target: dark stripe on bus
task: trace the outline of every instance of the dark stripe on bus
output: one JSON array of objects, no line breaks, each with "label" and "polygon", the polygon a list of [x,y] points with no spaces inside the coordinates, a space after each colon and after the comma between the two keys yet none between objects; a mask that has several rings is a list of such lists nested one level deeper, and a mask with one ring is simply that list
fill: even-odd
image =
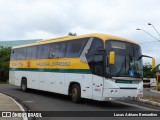
[{"label": "dark stripe on bus", "polygon": [[87,69],[51,69],[37,68],[10,68],[10,71],[25,71],[40,72],[50,72],[65,73],[80,73],[87,74],[91,74],[91,70]]}]

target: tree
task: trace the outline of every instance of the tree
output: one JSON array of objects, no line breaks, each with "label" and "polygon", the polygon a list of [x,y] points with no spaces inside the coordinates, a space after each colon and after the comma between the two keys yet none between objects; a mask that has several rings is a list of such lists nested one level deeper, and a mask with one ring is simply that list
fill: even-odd
[{"label": "tree", "polygon": [[6,82],[9,78],[9,65],[11,50],[11,48],[9,47],[5,48],[7,47],[0,46],[0,81]]},{"label": "tree", "polygon": [[77,36],[77,34],[75,33],[69,32],[68,35],[71,36]]},{"label": "tree", "polygon": [[157,71],[157,67],[156,66],[153,70],[151,64],[147,63],[145,63],[145,65],[143,67],[143,74],[144,72],[143,77],[146,78],[154,78]]}]

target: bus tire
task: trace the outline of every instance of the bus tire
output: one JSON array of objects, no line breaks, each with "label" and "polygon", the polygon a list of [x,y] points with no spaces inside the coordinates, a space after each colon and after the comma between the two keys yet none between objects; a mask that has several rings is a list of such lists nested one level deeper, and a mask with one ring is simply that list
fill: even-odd
[{"label": "bus tire", "polygon": [[25,78],[23,78],[21,83],[21,87],[22,91],[26,92],[27,90],[27,79]]},{"label": "bus tire", "polygon": [[73,102],[75,103],[79,103],[81,98],[81,90],[79,85],[78,84],[74,84],[72,87],[71,92],[71,97]]}]

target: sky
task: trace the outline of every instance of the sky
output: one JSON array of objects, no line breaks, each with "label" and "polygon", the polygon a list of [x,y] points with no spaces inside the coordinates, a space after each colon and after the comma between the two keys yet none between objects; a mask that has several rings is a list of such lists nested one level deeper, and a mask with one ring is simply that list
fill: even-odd
[{"label": "sky", "polygon": [[[147,34],[143,30],[138,31],[137,28],[143,29],[155,37],[160,41],[160,36],[156,32],[153,27],[148,25],[150,22],[160,33],[160,0],[0,0],[0,41],[15,40],[37,39],[56,38],[54,37],[66,36],[70,32],[75,33],[78,35],[93,33],[98,33],[109,34],[126,38],[134,41],[141,44],[143,54],[152,56],[156,58],[156,64],[160,64],[160,42],[151,42],[152,41],[156,41],[156,39]],[[150,59],[144,59],[144,62],[150,62]],[[143,43],[145,42],[150,42],[152,43]]]}]

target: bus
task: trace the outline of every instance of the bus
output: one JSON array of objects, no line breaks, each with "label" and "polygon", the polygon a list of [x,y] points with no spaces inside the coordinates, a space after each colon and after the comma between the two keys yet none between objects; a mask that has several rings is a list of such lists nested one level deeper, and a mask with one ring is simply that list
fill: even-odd
[{"label": "bus", "polygon": [[[9,83],[13,85],[19,86],[24,92],[28,89],[34,89],[62,94],[66,95],[70,95],[73,102],[79,102],[83,98],[91,99],[101,101],[107,101],[119,99],[138,98],[143,96],[143,68],[142,57],[150,57],[148,56],[142,55],[141,48],[138,44],[130,40],[123,38],[115,36],[104,34],[95,33],[91,34],[76,36],[66,36],[53,39],[41,40],[31,44],[22,45],[13,47],[11,53],[10,67],[9,76]],[[154,67],[155,61],[152,57],[152,67]]]}]

